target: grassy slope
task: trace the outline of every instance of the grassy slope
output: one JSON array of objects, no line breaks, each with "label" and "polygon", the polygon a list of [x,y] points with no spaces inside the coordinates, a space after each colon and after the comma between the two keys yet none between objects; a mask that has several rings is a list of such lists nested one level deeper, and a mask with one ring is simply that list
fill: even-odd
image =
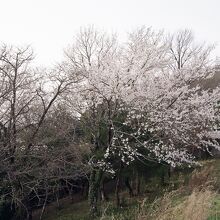
[{"label": "grassy slope", "polygon": [[216,183],[215,182],[217,194],[216,195],[212,202],[212,204],[209,217],[208,220],[220,220],[220,159],[211,162],[214,168],[212,175],[214,176]]},{"label": "grassy slope", "polygon": [[[183,209],[185,213],[185,216],[189,215],[188,220],[193,219],[192,214],[201,211],[200,216],[201,214],[204,218],[198,216],[197,220],[207,219],[210,220],[220,220],[220,188],[219,190],[220,182],[220,159],[216,160],[212,160],[203,162],[203,169],[206,168],[205,172],[198,173],[198,178],[193,177],[189,178],[188,187],[194,187],[193,189],[187,188],[183,190],[171,191],[168,194],[163,192],[168,188],[157,188],[156,190],[141,197],[137,197],[129,199],[127,195],[125,197],[124,207],[117,210],[112,202],[102,204],[101,212],[103,213],[102,218],[96,218],[106,220],[115,219],[120,220],[145,219],[158,219],[171,220],[186,219],[183,215]],[[65,205],[65,207],[59,210],[55,209],[45,215],[44,220],[88,220],[88,212],[89,210],[87,201],[83,201],[77,203]],[[211,193],[214,191],[207,191],[205,186],[202,192],[187,194],[188,189],[192,191],[196,190],[200,183],[197,182],[207,177],[200,177],[206,172],[211,173],[212,180],[215,179],[215,190],[219,193]],[[155,187],[157,180],[153,180],[146,188],[152,188],[152,184]],[[180,181],[178,176],[178,180],[174,178],[170,185],[173,186],[175,182]],[[182,179],[187,179],[187,177],[183,175]],[[203,203],[210,203],[210,206],[206,205]],[[203,216],[206,211],[207,218]],[[205,207],[209,207],[209,209],[205,211]],[[208,168],[212,167],[212,169]]]}]

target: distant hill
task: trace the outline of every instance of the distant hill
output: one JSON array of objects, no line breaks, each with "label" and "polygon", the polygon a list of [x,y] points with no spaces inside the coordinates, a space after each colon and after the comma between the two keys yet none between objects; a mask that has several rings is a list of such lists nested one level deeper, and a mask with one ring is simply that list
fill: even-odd
[{"label": "distant hill", "polygon": [[217,66],[215,69],[215,73],[213,77],[211,78],[206,80],[202,83],[205,89],[212,88],[214,89],[215,88],[218,86],[220,86],[220,66]]}]

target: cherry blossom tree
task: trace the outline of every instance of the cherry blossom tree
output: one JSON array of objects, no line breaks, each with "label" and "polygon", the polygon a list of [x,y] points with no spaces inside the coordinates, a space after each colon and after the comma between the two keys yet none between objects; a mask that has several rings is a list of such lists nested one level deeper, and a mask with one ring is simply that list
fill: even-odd
[{"label": "cherry blossom tree", "polygon": [[[91,157],[89,161],[91,166],[90,185],[90,204],[91,212],[96,211],[97,192],[103,173],[110,172],[114,173],[114,163],[128,164],[137,159],[147,159],[176,166],[185,163],[190,164],[194,163],[193,148],[207,148],[211,143],[208,135],[214,128],[216,121],[216,111],[215,106],[219,98],[219,88],[203,90],[200,82],[213,76],[213,70],[210,64],[209,54],[212,48],[201,45],[194,45],[192,35],[190,31],[179,32],[167,41],[162,31],[156,32],[149,28],[143,27],[129,34],[127,43],[121,44],[115,36],[108,36],[91,27],[82,30],[77,37],[73,46],[66,51],[69,74],[78,72],[82,77],[82,82],[73,90],[77,97],[66,96],[65,99],[72,110],[76,112],[89,128],[92,141],[87,143],[91,145]],[[107,137],[103,140],[100,135],[104,130]]]}]

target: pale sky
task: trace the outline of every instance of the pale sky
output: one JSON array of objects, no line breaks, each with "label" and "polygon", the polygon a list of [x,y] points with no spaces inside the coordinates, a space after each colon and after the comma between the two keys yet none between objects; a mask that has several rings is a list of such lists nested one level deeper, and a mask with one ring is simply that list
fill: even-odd
[{"label": "pale sky", "polygon": [[4,43],[18,45],[27,45],[31,44],[34,49],[36,56],[36,62],[40,65],[51,65],[61,60],[63,56],[63,49],[73,42],[73,36],[80,27],[93,24],[95,26],[104,30],[118,32],[120,36],[125,36],[125,33],[141,25],[150,26],[155,29],[159,29],[163,28],[167,31],[174,31],[183,28],[188,28],[194,31],[195,36],[198,41],[206,41],[210,43],[218,43],[213,56],[220,56],[220,0],[0,0],[0,43]]}]

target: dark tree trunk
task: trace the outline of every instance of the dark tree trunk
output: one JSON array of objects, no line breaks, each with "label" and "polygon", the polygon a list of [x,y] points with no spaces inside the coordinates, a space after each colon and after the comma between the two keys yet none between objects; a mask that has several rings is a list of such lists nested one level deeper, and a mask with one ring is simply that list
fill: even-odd
[{"label": "dark tree trunk", "polygon": [[169,165],[168,172],[168,177],[171,178],[172,174],[174,171],[174,167],[170,166]]},{"label": "dark tree trunk", "polygon": [[165,173],[164,168],[161,172],[161,186],[164,186],[165,184]]},{"label": "dark tree trunk", "polygon": [[40,220],[43,218],[44,212],[46,207],[48,196],[48,189],[45,183],[45,189],[46,187],[45,192],[45,198],[43,206],[41,211]]},{"label": "dark tree trunk", "polygon": [[90,175],[89,184],[89,192],[88,197],[90,209],[90,214],[91,218],[94,218],[97,214],[98,209],[97,208],[98,194],[100,186],[100,182],[103,174],[103,171],[101,170],[93,170]]},{"label": "dark tree trunk", "polygon": [[120,194],[119,196],[120,191],[121,179],[122,163],[121,161],[120,166],[117,177],[116,182],[115,197],[116,195],[116,206],[119,207],[120,207],[121,204],[120,199]]},{"label": "dark tree trunk", "polygon": [[27,203],[26,201],[27,213],[27,220],[32,220],[32,205],[30,199],[29,201],[29,197],[28,195],[26,199]]},{"label": "dark tree trunk", "polygon": [[133,197],[134,196],[132,187],[131,186],[129,177],[126,177],[125,180],[125,185],[128,189],[130,197]]},{"label": "dark tree trunk", "polygon": [[108,201],[108,198],[106,194],[104,185],[104,181],[103,179],[100,189],[101,201]]},{"label": "dark tree trunk", "polygon": [[95,181],[96,172],[97,171],[93,170],[90,175],[89,184],[89,195],[88,195],[90,210],[90,214],[93,218],[96,215],[97,211],[97,193]]},{"label": "dark tree trunk", "polygon": [[32,210],[28,210],[27,219],[28,220],[32,220]]},{"label": "dark tree trunk", "polygon": [[61,209],[60,203],[59,200],[59,189],[56,193],[56,198],[57,208],[60,209]]},{"label": "dark tree trunk", "polygon": [[87,198],[88,194],[88,190],[89,186],[88,185],[88,181],[84,181],[83,179],[81,194],[83,197]]},{"label": "dark tree trunk", "polygon": [[137,172],[136,177],[136,195],[140,195],[140,176],[139,172]]}]

